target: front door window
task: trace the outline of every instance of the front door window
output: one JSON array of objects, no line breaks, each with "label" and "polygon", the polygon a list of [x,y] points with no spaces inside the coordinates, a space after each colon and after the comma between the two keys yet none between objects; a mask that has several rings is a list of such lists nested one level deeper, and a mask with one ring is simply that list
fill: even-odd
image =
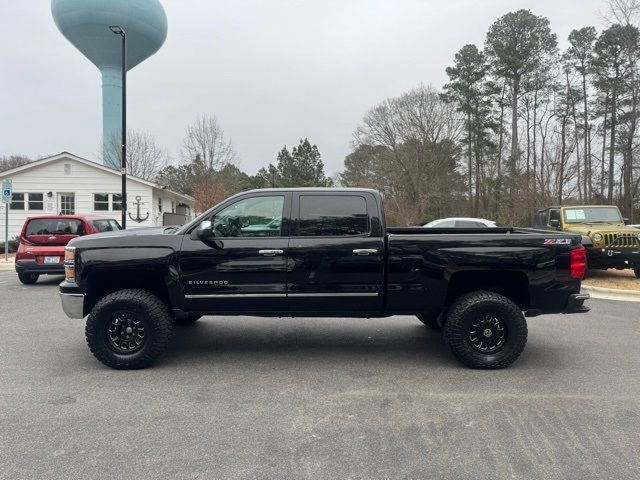
[{"label": "front door window", "polygon": [[260,196],[241,200],[229,206],[214,216],[213,221],[214,230],[217,237],[281,237],[284,196]]},{"label": "front door window", "polygon": [[75,193],[58,193],[59,201],[59,215],[71,215],[75,214]]}]

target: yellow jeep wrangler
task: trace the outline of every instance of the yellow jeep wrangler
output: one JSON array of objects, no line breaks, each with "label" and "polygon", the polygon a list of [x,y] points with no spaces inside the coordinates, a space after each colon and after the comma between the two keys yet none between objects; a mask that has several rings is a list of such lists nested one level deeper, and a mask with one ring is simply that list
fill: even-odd
[{"label": "yellow jeep wrangler", "polygon": [[582,235],[582,243],[587,248],[589,269],[633,269],[637,278],[640,278],[640,229],[626,226],[625,221],[617,207],[608,205],[589,205],[587,206],[555,206],[538,211],[534,218],[534,227],[550,230],[568,232]]}]

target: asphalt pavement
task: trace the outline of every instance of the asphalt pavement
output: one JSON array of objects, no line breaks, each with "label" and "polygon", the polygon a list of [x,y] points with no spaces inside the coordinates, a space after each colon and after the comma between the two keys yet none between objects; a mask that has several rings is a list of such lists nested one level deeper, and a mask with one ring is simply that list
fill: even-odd
[{"label": "asphalt pavement", "polygon": [[34,286],[22,286],[11,271],[1,271],[0,286],[0,479],[432,479],[640,479],[640,310],[638,303],[592,300],[590,314],[531,318],[529,322],[529,341],[521,358],[508,370],[478,371],[463,368],[448,352],[438,336],[412,317],[399,316],[382,319],[268,319],[249,317],[206,317],[190,327],[176,328],[170,349],[153,368],[139,371],[115,371],[98,364],[85,345],[83,320],[70,320],[62,313],[57,296],[58,277],[43,278]]}]

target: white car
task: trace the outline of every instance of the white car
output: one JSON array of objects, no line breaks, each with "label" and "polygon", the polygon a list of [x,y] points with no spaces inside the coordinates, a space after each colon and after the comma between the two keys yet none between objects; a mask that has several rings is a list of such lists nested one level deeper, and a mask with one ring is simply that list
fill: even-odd
[{"label": "white car", "polygon": [[447,218],[434,220],[424,225],[424,227],[431,228],[496,228],[497,226],[495,221],[480,218],[458,217],[453,217],[451,218]]}]

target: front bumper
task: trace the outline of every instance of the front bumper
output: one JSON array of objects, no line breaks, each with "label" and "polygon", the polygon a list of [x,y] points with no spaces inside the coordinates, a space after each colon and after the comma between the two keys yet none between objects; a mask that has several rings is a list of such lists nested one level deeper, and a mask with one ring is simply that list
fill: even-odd
[{"label": "front bumper", "polygon": [[15,269],[17,273],[34,274],[43,274],[60,275],[64,275],[64,263],[54,264],[41,264],[36,262],[36,260],[17,260],[15,264]]},{"label": "front bumper", "polygon": [[591,310],[590,308],[583,305],[585,301],[589,299],[590,295],[587,293],[580,293],[576,294],[570,294],[567,304],[563,313],[567,314],[580,313],[585,313]]},{"label": "front bumper", "polygon": [[61,300],[63,310],[68,317],[74,319],[80,319],[84,318],[84,303],[85,295],[76,293],[65,293],[61,292],[59,293]]},{"label": "front bumper", "polygon": [[640,266],[640,248],[627,247],[623,248],[614,246],[600,248],[594,247],[587,248],[588,260],[588,267],[593,268],[631,268]]}]

